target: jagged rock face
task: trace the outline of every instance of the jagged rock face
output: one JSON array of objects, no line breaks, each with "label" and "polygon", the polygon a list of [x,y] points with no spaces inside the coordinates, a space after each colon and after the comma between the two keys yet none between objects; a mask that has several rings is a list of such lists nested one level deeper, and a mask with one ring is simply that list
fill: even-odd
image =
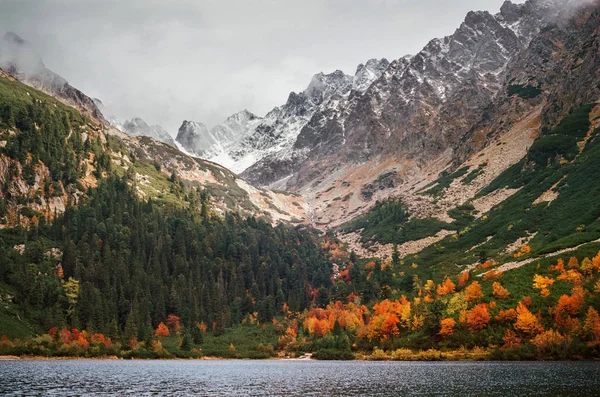
[{"label": "jagged rock face", "polygon": [[176,140],[179,143],[188,151],[193,154],[199,154],[210,145],[215,143],[214,139],[210,136],[208,136],[208,129],[204,124],[192,121],[185,120],[179,129]]},{"label": "jagged rock face", "polygon": [[387,68],[389,66],[389,62],[386,58],[378,60],[376,59],[371,59],[364,64],[360,64],[357,68],[353,81],[352,88],[353,91],[361,92],[365,92],[373,82],[379,78]]},{"label": "jagged rock face", "polygon": [[110,123],[117,128],[121,129],[122,131],[131,136],[147,136],[168,144],[176,148],[176,143],[168,132],[160,125],[149,125],[142,119],[137,117],[130,120],[126,120],[125,122],[121,123],[115,120],[110,120]]},{"label": "jagged rock face", "polygon": [[[315,170],[334,169],[340,164],[365,162],[378,155],[408,158],[423,162],[430,160],[456,144],[482,117],[484,111],[502,87],[504,74],[510,60],[527,46],[535,34],[558,14],[560,1],[531,0],[521,6],[506,2],[499,13],[495,15],[485,12],[470,12],[452,36],[430,41],[421,52],[412,57],[405,57],[391,63],[383,74],[361,94],[357,93],[344,103],[321,108],[303,128],[293,147],[303,153],[294,168],[293,176],[287,180],[287,188],[298,189],[312,182],[316,174]],[[252,182],[266,185],[274,183],[269,171],[278,167],[261,163],[242,174]]]},{"label": "jagged rock face", "polygon": [[106,123],[105,119],[94,100],[84,94],[84,93],[73,87],[62,77],[47,69],[38,53],[24,40],[14,33],[9,32],[0,37],[0,68],[1,68],[22,82],[30,86],[57,98],[82,111],[85,115],[94,119],[102,123]]},{"label": "jagged rock face", "polygon": [[[383,60],[371,60],[359,67],[355,76],[349,76],[338,70],[330,74],[320,73],[314,76],[305,90],[299,93],[292,92],[284,105],[275,108],[262,118],[245,111],[233,115],[223,123],[208,130],[201,128],[190,138],[181,137],[187,142],[177,141],[189,152],[224,165],[239,174],[250,167],[260,167],[260,164],[269,164],[277,160],[281,161],[273,171],[271,178],[277,178],[287,169],[291,170],[301,156],[293,147],[301,130],[322,107],[328,107],[332,101],[344,101],[351,93],[364,91],[387,67],[389,61]],[[281,167],[285,162],[289,167]]]},{"label": "jagged rock face", "polygon": [[[600,22],[600,1],[595,1],[564,9],[558,17],[531,40],[529,45],[509,62],[507,66],[502,89],[484,111],[484,117],[474,125],[462,141],[455,146],[455,164],[459,164],[472,154],[506,131],[533,108],[542,105],[541,124],[550,128],[572,109],[591,102],[597,102],[600,97]],[[520,86],[534,88],[538,91],[524,98],[518,94],[509,95],[509,89]],[[481,139],[481,132],[490,132],[485,139]]]}]

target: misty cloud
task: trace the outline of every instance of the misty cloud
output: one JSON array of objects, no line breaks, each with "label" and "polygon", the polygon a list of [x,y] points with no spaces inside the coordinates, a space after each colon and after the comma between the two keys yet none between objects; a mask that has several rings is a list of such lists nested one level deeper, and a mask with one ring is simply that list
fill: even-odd
[{"label": "misty cloud", "polygon": [[302,91],[314,73],[339,69],[351,75],[358,64],[374,57],[392,59],[416,52],[431,38],[451,34],[470,9],[486,9],[496,13],[504,0],[458,0],[451,2],[436,0],[411,1],[407,0],[305,0],[301,1],[263,0],[177,0],[168,2],[155,0],[0,0],[0,31],[13,31],[31,43],[41,55],[46,66],[64,77],[73,85],[91,96],[100,98],[113,114],[121,118],[141,117],[151,124],[160,123],[173,135],[184,119],[200,121],[210,125],[218,123],[234,112],[245,109],[261,115],[285,101],[290,91]]}]

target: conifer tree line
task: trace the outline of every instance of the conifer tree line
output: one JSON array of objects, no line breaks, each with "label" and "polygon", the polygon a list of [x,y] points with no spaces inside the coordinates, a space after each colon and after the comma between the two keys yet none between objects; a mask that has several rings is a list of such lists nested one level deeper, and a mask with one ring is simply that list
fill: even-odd
[{"label": "conifer tree line", "polygon": [[[331,267],[309,231],[282,225],[273,227],[265,221],[228,212],[223,218],[191,209],[162,208],[150,200],[146,202],[139,200],[125,178],[111,177],[102,182],[86,205],[69,207],[62,216],[50,224],[44,223],[28,230],[19,227],[15,234],[27,240],[23,256],[5,241],[1,242],[2,257],[9,258],[1,273],[2,281],[15,287],[15,302],[21,306],[26,316],[34,319],[44,328],[67,326],[115,336],[123,335],[144,340],[153,334],[152,330],[170,314],[180,315],[184,326],[200,322],[213,325],[217,332],[240,322],[246,314],[257,312],[261,322],[270,321],[287,303],[291,311],[301,311],[310,305],[308,291],[314,286],[329,287]],[[48,250],[57,245],[63,250],[62,260],[58,261],[48,255]],[[197,194],[200,200],[207,200],[207,195]]]}]

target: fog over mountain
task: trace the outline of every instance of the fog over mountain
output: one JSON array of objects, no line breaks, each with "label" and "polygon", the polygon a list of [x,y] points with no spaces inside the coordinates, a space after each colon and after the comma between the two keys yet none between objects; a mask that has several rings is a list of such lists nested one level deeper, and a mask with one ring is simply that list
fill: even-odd
[{"label": "fog over mountain", "polygon": [[233,113],[246,109],[261,116],[286,101],[290,91],[301,91],[316,72],[331,73],[338,68],[351,75],[358,64],[372,58],[397,58],[408,53],[416,53],[431,38],[450,34],[470,9],[498,10],[503,0],[462,0],[441,4],[432,0],[413,2],[405,0],[351,1],[248,1],[237,0],[215,1],[175,1],[135,0],[126,2],[89,0],[0,0],[0,30],[13,31],[35,46],[46,66],[92,97],[100,98],[108,110],[107,114],[126,119],[139,116],[151,124],[161,124],[174,136],[182,120],[201,120],[210,127],[221,122]]}]

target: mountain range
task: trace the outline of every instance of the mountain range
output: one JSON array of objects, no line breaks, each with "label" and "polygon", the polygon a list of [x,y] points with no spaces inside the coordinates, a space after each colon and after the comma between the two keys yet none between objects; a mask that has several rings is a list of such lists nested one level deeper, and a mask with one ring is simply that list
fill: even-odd
[{"label": "mountain range", "polygon": [[48,69],[30,45],[13,32],[0,39],[0,258],[0,307],[0,353],[9,355],[154,357],[268,357],[312,351],[320,358],[351,358],[363,352],[374,358],[573,359],[598,358],[600,342],[600,199],[600,1],[529,0],[522,4],[505,2],[498,13],[470,12],[451,36],[431,40],[419,53],[391,60],[373,59],[359,65],[353,77],[339,71],[315,74],[308,87],[262,117],[243,109],[211,129],[197,121],[184,121],[175,140],[163,129],[136,118],[126,121],[103,117],[101,100],[90,98]]},{"label": "mountain range", "polygon": [[[529,0],[521,5],[506,1],[496,15],[484,11],[470,12],[452,35],[432,40],[416,55],[405,55],[390,62],[385,59],[372,59],[358,66],[352,77],[340,71],[316,74],[303,92],[290,94],[287,101],[262,117],[245,110],[232,115],[219,125],[209,128],[200,122],[185,120],[174,139],[161,126],[150,126],[139,118],[123,121],[103,119],[101,102],[89,98],[69,85],[63,78],[46,69],[38,55],[18,36],[8,33],[3,39],[2,67],[20,80],[72,104],[109,127],[115,127],[133,137],[147,136],[229,169],[251,185],[290,191],[302,198],[305,220],[320,228],[335,228],[365,214],[378,202],[400,197],[413,216],[420,219],[450,220],[447,211],[474,200],[479,191],[512,166],[522,160],[542,129],[553,128],[570,110],[598,99],[598,73],[595,53],[597,4],[593,2],[548,0]],[[469,186],[445,186],[436,197],[422,193],[426,186],[439,184],[443,176],[466,167],[474,177]],[[484,209],[488,209],[509,197],[508,192],[496,193]],[[161,162],[168,165],[168,150],[148,150]]]}]

